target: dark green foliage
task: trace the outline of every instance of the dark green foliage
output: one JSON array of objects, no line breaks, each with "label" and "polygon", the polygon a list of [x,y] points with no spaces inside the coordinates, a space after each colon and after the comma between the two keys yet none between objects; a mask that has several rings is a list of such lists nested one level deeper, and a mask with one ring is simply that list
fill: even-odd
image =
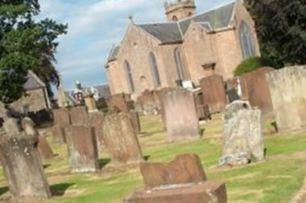
[{"label": "dark green foliage", "polygon": [[235,76],[239,76],[249,72],[251,72],[259,68],[266,66],[272,66],[271,62],[262,58],[258,57],[252,57],[245,60],[239,65],[237,67],[234,72],[234,73]]},{"label": "dark green foliage", "polygon": [[274,63],[274,67],[279,68],[283,66],[283,65],[306,64],[306,0],[246,0],[245,2],[247,7],[255,21],[257,32],[261,47],[261,50],[263,58],[268,59]]},{"label": "dark green foliage", "polygon": [[40,21],[34,21],[33,18],[39,14],[39,5],[38,0],[0,0],[0,101],[8,104],[18,99],[24,94],[23,85],[25,83],[28,70],[34,71],[42,81],[46,83],[50,96],[52,96],[51,85],[59,86],[59,76],[54,66],[55,59],[54,55],[58,45],[55,41],[59,35],[67,33],[66,32],[67,25],[58,24],[54,21],[47,19]]}]

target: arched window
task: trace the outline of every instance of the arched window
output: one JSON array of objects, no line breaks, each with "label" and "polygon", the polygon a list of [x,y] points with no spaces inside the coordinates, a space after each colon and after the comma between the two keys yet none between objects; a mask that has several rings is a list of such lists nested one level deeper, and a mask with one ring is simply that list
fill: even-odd
[{"label": "arched window", "polygon": [[153,78],[154,86],[157,87],[161,85],[161,82],[159,73],[157,64],[155,56],[152,52],[150,52],[149,57],[149,61],[151,69],[152,76]]},{"label": "arched window", "polygon": [[187,79],[185,69],[182,63],[181,56],[180,52],[178,48],[177,47],[174,51],[174,57],[176,65],[178,76],[180,81],[181,80],[185,80]]},{"label": "arched window", "polygon": [[244,59],[254,56],[255,56],[255,52],[254,43],[249,26],[244,22],[242,22],[239,29],[240,39],[241,46]]},{"label": "arched window", "polygon": [[130,91],[133,92],[135,91],[135,88],[133,79],[131,69],[128,61],[126,59],[124,62],[124,70],[126,75],[127,83],[128,81],[128,86]]},{"label": "arched window", "polygon": [[173,21],[178,21],[177,15],[176,17],[175,14],[172,18]]}]

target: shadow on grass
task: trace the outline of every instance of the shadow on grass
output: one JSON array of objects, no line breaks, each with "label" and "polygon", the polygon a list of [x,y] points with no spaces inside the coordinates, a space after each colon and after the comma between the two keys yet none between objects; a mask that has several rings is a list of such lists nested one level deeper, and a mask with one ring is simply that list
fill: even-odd
[{"label": "shadow on grass", "polygon": [[111,162],[111,159],[99,159],[99,165],[100,169],[104,168],[107,164]]},{"label": "shadow on grass", "polygon": [[7,187],[0,187],[0,196],[4,194],[9,191],[9,188]]},{"label": "shadow on grass", "polygon": [[148,161],[149,160],[151,156],[150,155],[146,155],[142,157],[145,159],[143,160]]},{"label": "shadow on grass", "polygon": [[44,164],[43,167],[45,169],[51,166],[51,164]]},{"label": "shadow on grass", "polygon": [[61,184],[57,184],[50,186],[51,192],[53,197],[54,196],[63,196],[68,188],[74,185],[74,183],[59,183]]}]

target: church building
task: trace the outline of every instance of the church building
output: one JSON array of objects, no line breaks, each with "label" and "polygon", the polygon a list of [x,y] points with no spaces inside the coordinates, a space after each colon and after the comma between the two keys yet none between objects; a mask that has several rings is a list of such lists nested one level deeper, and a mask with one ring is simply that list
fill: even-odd
[{"label": "church building", "polygon": [[242,0],[238,0],[201,13],[196,13],[196,5],[194,0],[167,0],[164,5],[167,22],[147,24],[138,24],[131,20],[129,24],[125,35],[120,44],[112,49],[110,53],[105,67],[111,94],[125,93],[131,94],[134,99],[146,90],[156,90],[169,87],[184,86],[189,86],[198,87],[200,79],[215,74],[222,75],[225,81],[233,76],[233,71],[244,59],[254,56],[260,56],[259,47],[256,34],[254,21],[244,6]]}]

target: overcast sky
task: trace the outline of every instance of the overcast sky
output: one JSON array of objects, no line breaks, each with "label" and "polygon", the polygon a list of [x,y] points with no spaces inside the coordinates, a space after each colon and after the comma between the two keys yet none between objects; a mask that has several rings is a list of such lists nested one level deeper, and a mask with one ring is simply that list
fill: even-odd
[{"label": "overcast sky", "polygon": [[[98,85],[107,83],[104,71],[104,65],[109,51],[113,45],[120,42],[127,27],[128,21],[128,16],[132,16],[136,24],[141,23],[165,21],[163,4],[163,0],[40,0],[41,8],[41,18],[48,17],[63,23],[68,23],[68,34],[59,38],[60,44],[58,48],[57,57],[57,62],[56,66],[60,73],[66,89],[72,89],[76,80],[80,81],[87,86]],[[232,1],[233,0],[196,0],[197,8],[197,12],[201,12]]]}]

